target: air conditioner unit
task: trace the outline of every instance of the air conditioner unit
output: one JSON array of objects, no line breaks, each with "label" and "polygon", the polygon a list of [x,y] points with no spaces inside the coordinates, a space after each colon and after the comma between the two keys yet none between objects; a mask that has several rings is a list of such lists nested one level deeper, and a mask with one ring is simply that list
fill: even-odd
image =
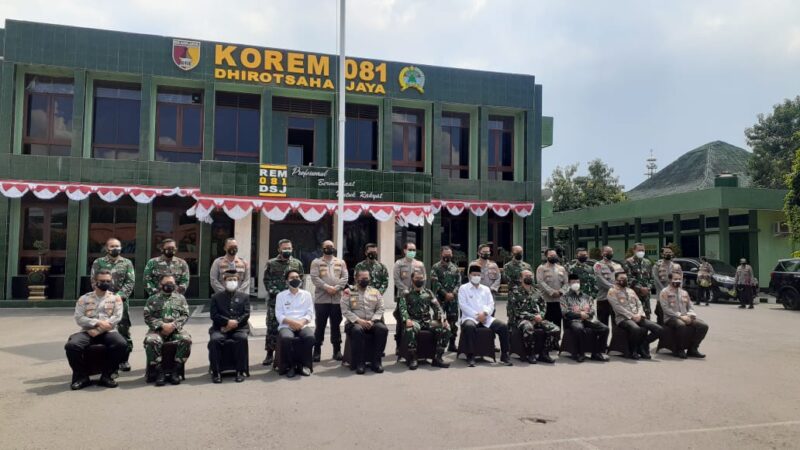
[{"label": "air conditioner unit", "polygon": [[789,227],[787,222],[783,221],[778,221],[780,222],[774,222],[773,225],[773,234],[776,236],[785,236],[789,234]]}]

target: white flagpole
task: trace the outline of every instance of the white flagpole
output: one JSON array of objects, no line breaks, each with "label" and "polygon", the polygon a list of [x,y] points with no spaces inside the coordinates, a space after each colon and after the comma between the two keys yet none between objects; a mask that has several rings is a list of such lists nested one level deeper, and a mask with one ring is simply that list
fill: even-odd
[{"label": "white flagpole", "polygon": [[345,8],[345,0],[340,0],[339,15],[339,38],[338,109],[337,115],[338,127],[338,193],[337,234],[336,238],[337,256],[342,260],[344,244],[343,239],[344,235],[343,231],[344,223],[343,219],[344,213],[345,181],[345,124],[346,120],[345,113]]}]

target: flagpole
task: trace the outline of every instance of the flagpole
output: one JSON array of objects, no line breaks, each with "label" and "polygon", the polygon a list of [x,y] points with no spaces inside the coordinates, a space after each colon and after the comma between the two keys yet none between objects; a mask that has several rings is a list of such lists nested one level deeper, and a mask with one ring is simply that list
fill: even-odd
[{"label": "flagpole", "polygon": [[338,109],[337,115],[338,129],[338,159],[338,196],[336,246],[338,258],[342,259],[344,255],[343,229],[344,225],[345,169],[345,78],[345,4],[346,0],[340,0],[339,11],[339,56],[338,60],[339,64],[338,71]]}]

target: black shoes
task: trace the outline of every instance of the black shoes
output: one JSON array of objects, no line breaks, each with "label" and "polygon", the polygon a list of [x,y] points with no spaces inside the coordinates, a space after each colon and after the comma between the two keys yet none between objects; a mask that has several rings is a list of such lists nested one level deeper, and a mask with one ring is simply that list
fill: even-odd
[{"label": "black shoes", "polygon": [[686,359],[687,357],[687,355],[685,351],[684,350],[680,350],[678,351],[673,353],[673,355],[681,359]]},{"label": "black shoes", "polygon": [[217,384],[218,384],[222,383],[222,379],[221,374],[217,373],[213,373],[212,376],[212,383]]},{"label": "black shoes", "polygon": [[556,362],[555,361],[550,355],[546,353],[541,353],[537,359],[538,361],[550,364],[554,364]]},{"label": "black shoes", "polygon": [[753,306],[752,304],[748,306],[748,309],[754,309],[754,304]]},{"label": "black shoes", "polygon": [[378,362],[375,362],[371,365],[372,371],[379,374],[384,372],[384,370],[381,362],[380,361],[376,361]]},{"label": "black shoes", "polygon": [[437,352],[433,360],[431,365],[434,367],[445,368],[449,368],[451,364],[443,362],[443,351],[438,351],[440,352]]},{"label": "black shoes", "polygon": [[296,372],[294,368],[290,368],[286,374],[287,377],[289,378],[293,378],[296,374]]},{"label": "black shoes", "polygon": [[536,364],[537,362],[535,354],[531,353],[529,353],[526,358],[526,361],[530,364]]},{"label": "black shoes", "polygon": [[467,361],[468,367],[475,367],[476,364],[475,361],[474,355],[469,354],[468,356],[467,354]]},{"label": "black shoes", "polygon": [[314,361],[312,362],[320,362],[321,358],[321,350],[320,346],[316,346],[316,344],[314,347],[312,360]]},{"label": "black shoes", "polygon": [[501,353],[500,364],[506,366],[513,366],[513,364],[510,359],[509,355],[506,353],[502,354]]},{"label": "black shoes", "polygon": [[269,366],[273,364],[274,360],[273,353],[272,351],[268,351],[266,357],[262,363],[263,366]]},{"label": "black shoes", "polygon": [[302,367],[300,370],[300,375],[303,376],[307,377],[311,375],[312,371],[310,368],[306,367]]},{"label": "black shoes", "polygon": [[159,370],[156,376],[155,381],[155,385],[161,387],[159,386],[164,386],[166,383],[166,377],[165,373],[161,370]]},{"label": "black shoes", "polygon": [[408,360],[408,368],[411,370],[416,370],[418,367],[418,362],[416,358],[417,357],[413,357]]},{"label": "black shoes", "polygon": [[127,372],[131,371],[131,367],[128,361],[125,361],[119,364],[119,370],[124,371],[122,372]]},{"label": "black shoes", "polygon": [[180,376],[173,372],[166,374],[166,379],[173,385],[179,385],[181,382]]},{"label": "black shoes", "polygon": [[98,385],[108,388],[114,388],[118,387],[118,383],[113,379],[109,376],[102,376],[99,381]]},{"label": "black shoes", "polygon": [[706,357],[706,355],[702,353],[699,352],[698,349],[691,349],[686,353],[686,357],[697,358],[701,359]]},{"label": "black shoes", "polygon": [[362,364],[358,364],[355,371],[357,375],[362,375],[365,373],[366,369],[365,364],[361,363]]},{"label": "black shoes", "polygon": [[746,307],[745,305],[741,305],[740,304],[739,309],[745,309]]},{"label": "black shoes", "polygon": [[237,372],[234,380],[235,382],[240,383],[244,381],[245,380],[245,376],[243,372]]},{"label": "black shoes", "polygon": [[336,348],[334,348],[334,350],[333,359],[336,361],[341,361],[343,358],[342,354],[339,349],[338,347]]},{"label": "black shoes", "polygon": [[591,358],[594,361],[606,362],[609,361],[609,357],[601,353],[592,353]]},{"label": "black shoes", "polygon": [[580,353],[575,356],[575,361],[579,363],[585,362],[586,358],[585,354],[581,353]]},{"label": "black shoes", "polygon": [[72,383],[71,382],[70,389],[73,390],[80,390],[90,385],[91,383],[90,379],[87,377],[88,378],[83,378]]}]

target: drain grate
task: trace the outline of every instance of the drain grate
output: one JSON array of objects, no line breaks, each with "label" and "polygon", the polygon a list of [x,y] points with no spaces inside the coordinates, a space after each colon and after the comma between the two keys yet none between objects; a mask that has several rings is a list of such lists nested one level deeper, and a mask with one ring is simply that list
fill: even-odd
[{"label": "drain grate", "polygon": [[522,417],[518,419],[523,423],[538,424],[545,424],[553,422],[556,422],[557,418],[550,416],[532,416],[528,417]]}]

